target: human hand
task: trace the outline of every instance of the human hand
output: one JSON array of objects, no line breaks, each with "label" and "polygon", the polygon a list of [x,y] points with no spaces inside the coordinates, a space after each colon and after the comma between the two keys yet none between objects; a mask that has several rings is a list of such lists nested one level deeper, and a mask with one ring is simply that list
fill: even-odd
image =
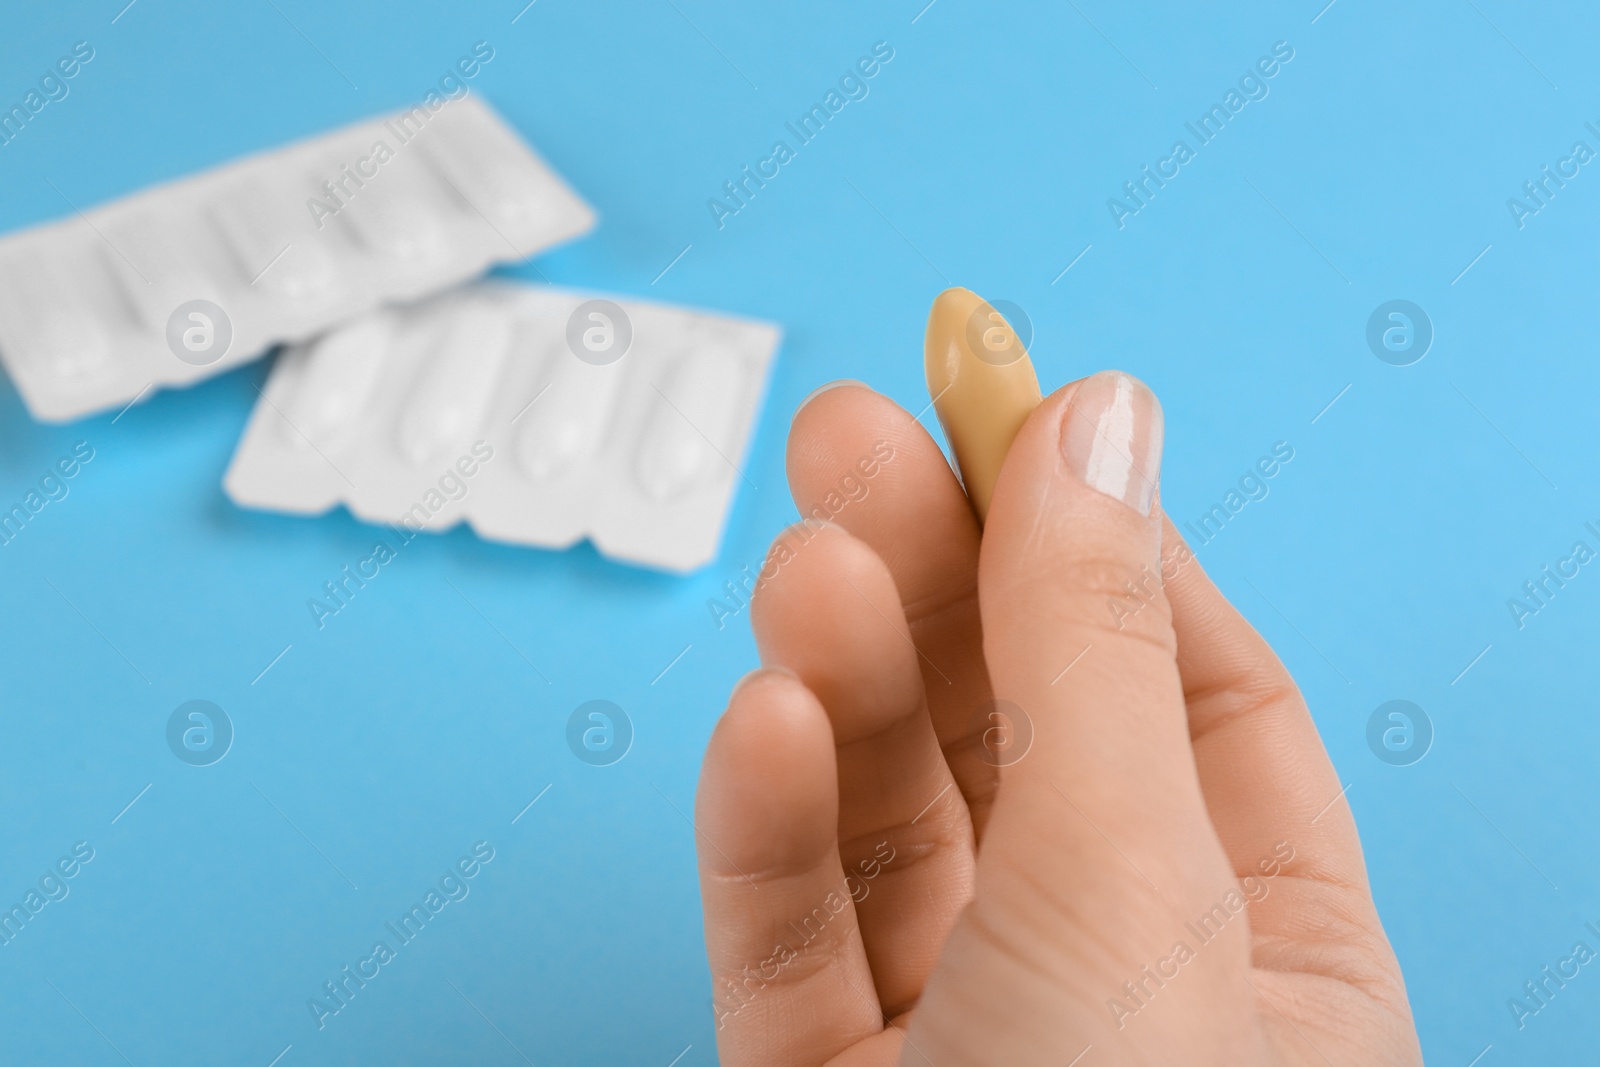
[{"label": "human hand", "polygon": [[[751,610],[763,666],[738,684],[707,750],[695,814],[721,1062],[743,1065],[931,1065],[1262,1064],[1400,1065],[1422,1063],[1402,978],[1372,903],[1355,824],[1302,697],[1271,649],[1213,586],[1156,501],[1161,442],[1160,407],[1139,382],[1108,372],[1058,389],[1033,412],[1009,449],[983,531],[938,447],[915,419],[884,397],[853,383],[817,394],[796,414],[787,450],[790,487],[800,511],[832,519],[793,527],[776,541]],[[994,748],[994,699],[1011,704],[1012,737]]]}]

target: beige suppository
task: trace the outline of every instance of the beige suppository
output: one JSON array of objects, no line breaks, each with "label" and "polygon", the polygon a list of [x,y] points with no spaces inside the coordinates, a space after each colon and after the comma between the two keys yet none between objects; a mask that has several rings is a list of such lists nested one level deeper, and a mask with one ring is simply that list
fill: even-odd
[{"label": "beige suppository", "polygon": [[925,340],[925,369],[928,389],[958,467],[963,486],[981,524],[985,520],[1002,463],[1023,422],[1042,400],[1035,372],[1024,345],[1001,313],[972,291],[957,287],[939,293],[930,311]]}]

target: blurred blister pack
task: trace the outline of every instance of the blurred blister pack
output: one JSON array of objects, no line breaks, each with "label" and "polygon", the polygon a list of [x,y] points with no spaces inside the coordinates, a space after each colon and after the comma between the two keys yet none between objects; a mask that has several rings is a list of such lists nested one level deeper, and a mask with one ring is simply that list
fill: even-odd
[{"label": "blurred blister pack", "polygon": [[0,239],[0,355],[30,410],[39,420],[62,421],[127,404],[160,387],[186,385],[258,356],[275,344],[303,340],[386,303],[419,299],[478,276],[495,263],[518,261],[593,228],[595,214],[493,110],[473,96],[417,107],[223,165]]},{"label": "blurred blister pack", "polygon": [[463,521],[488,540],[558,549],[588,538],[607,557],[683,573],[714,559],[780,336],[770,324],[523,283],[489,279],[408,307],[386,308],[282,353],[256,406],[224,481],[229,496],[241,506],[316,515],[342,503],[359,518],[416,531],[443,531]]}]

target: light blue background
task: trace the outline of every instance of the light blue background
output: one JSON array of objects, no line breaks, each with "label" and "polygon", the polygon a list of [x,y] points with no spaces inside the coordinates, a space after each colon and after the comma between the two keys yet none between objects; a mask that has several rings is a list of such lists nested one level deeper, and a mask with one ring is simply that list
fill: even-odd
[{"label": "light blue background", "polygon": [[[788,332],[719,560],[692,578],[661,577],[604,561],[587,547],[559,554],[488,545],[463,530],[415,542],[320,633],[305,601],[380,534],[342,512],[315,521],[240,511],[219,484],[268,363],[67,428],[33,424],[9,384],[0,393],[0,502],[8,507],[78,440],[97,456],[0,556],[4,739],[0,752],[0,898],[9,903],[81,838],[97,856],[0,956],[0,1063],[182,1064],[587,1063],[715,1062],[689,816],[701,753],[728,687],[756,659],[743,615],[719,633],[705,604],[794,514],[781,473],[787,418],[818,383],[853,376],[921,409],[920,335],[929,299],[948,282],[1019,303],[1031,316],[1045,386],[1114,364],[1153,383],[1168,415],[1163,501],[1180,522],[1198,517],[1278,440],[1296,457],[1200,556],[1280,652],[1303,685],[1360,824],[1379,906],[1402,962],[1429,1063],[1497,1065],[1592,1058],[1600,968],[1588,967],[1519,1033],[1505,1002],[1600,920],[1596,690],[1600,563],[1588,566],[1519,632],[1505,602],[1599,521],[1595,350],[1600,164],[1591,164],[1519,231],[1505,202],[1600,122],[1593,5],[1466,0],[1189,4],[891,2],[754,5],[707,0],[543,1],[465,4],[138,0],[57,3],[7,6],[0,45],[0,98],[9,106],[79,38],[97,57],[0,157],[0,227],[31,225],[84,205],[413,102],[478,39],[497,53],[474,83],[602,213],[596,235],[537,261],[552,281],[739,312],[780,322]],[[479,839],[497,850],[470,890],[319,1033],[305,1003]],[[719,232],[705,203],[880,40],[896,52],[869,88]],[[1230,126],[1119,232],[1105,204],[1280,39],[1296,55]],[[171,709],[194,697],[221,703],[238,729],[228,758],[203,770],[176,761],[162,735]],[[619,702],[638,732],[631,753],[608,769],[580,764],[562,739],[567,714],[592,697]],[[1392,297],[1422,304],[1438,332],[1428,357],[1405,369],[1380,363],[1363,341],[1367,315]],[[1437,731],[1426,759],[1399,769],[1366,747],[1367,715],[1393,697],[1420,703]]]}]

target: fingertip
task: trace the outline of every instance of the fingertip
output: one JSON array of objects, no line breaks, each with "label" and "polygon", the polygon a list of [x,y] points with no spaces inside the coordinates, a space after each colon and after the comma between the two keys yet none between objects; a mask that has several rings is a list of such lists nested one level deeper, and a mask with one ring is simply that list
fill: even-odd
[{"label": "fingertip", "polygon": [[862,419],[882,419],[885,406],[899,407],[892,400],[866,384],[850,378],[842,378],[815,389],[802,400],[789,424],[789,461],[793,462],[796,453],[810,453],[818,444],[834,440],[847,426],[860,426]]},{"label": "fingertip", "polygon": [[784,666],[765,664],[748,672],[738,681],[730,692],[728,709],[724,713],[724,721],[734,707],[741,704],[741,697],[747,690],[756,689],[770,683],[780,683],[785,680],[799,681],[796,673]]},{"label": "fingertip", "polygon": [[1139,545],[1140,557],[1153,557],[1159,543],[1160,521],[1154,518],[1164,431],[1162,411],[1156,395],[1138,379],[1120,371],[1103,371],[1062,386],[1043,400],[1016,436],[997,485],[985,543],[1020,535],[1031,545],[1048,529],[1056,539],[1077,540],[1091,530]]},{"label": "fingertip", "polygon": [[796,408],[796,417],[810,405],[817,398],[830,391],[841,388],[850,387],[872,391],[870,385],[855,379],[843,378],[828,382],[816,388],[805,397]]},{"label": "fingertip", "polygon": [[[774,538],[763,561],[750,595],[751,623],[759,648],[766,621],[774,610],[774,600],[787,599],[775,596],[775,587],[779,579],[796,569],[791,565],[801,557],[802,552],[820,537],[835,538],[839,536],[849,537],[842,528],[829,521],[816,519],[805,519],[787,526]],[[795,585],[803,579],[794,579]]]},{"label": "fingertip", "polygon": [[[872,547],[841,527],[830,524],[801,524],[788,532],[793,551],[775,558],[754,598],[751,625],[764,662],[792,668],[829,712],[838,744],[847,744],[920,707],[922,687],[918,658],[893,574]],[[871,711],[867,716],[841,713],[846,708]]]},{"label": "fingertip", "polygon": [[695,821],[702,835],[700,857],[702,868],[734,877],[808,869],[836,840],[837,796],[832,731],[822,705],[791,670],[767,666],[751,672],[737,684],[708,744],[697,795]]},{"label": "fingertip", "polygon": [[[774,541],[765,560],[752,600],[752,626],[760,643],[762,633],[769,629],[773,620],[787,614],[803,613],[817,599],[812,595],[829,582],[851,581],[876,569],[887,572],[870,547],[839,525],[827,520],[804,519],[785,528]],[[812,619],[795,620],[811,624]]]},{"label": "fingertip", "polygon": [[825,496],[827,492],[838,489],[841,478],[850,475],[872,477],[864,471],[874,471],[885,455],[892,457],[895,447],[910,431],[911,416],[890,398],[857,381],[843,380],[826,385],[809,395],[793,416],[786,445],[785,464],[794,499],[803,514],[808,514],[821,501],[812,495]]}]

